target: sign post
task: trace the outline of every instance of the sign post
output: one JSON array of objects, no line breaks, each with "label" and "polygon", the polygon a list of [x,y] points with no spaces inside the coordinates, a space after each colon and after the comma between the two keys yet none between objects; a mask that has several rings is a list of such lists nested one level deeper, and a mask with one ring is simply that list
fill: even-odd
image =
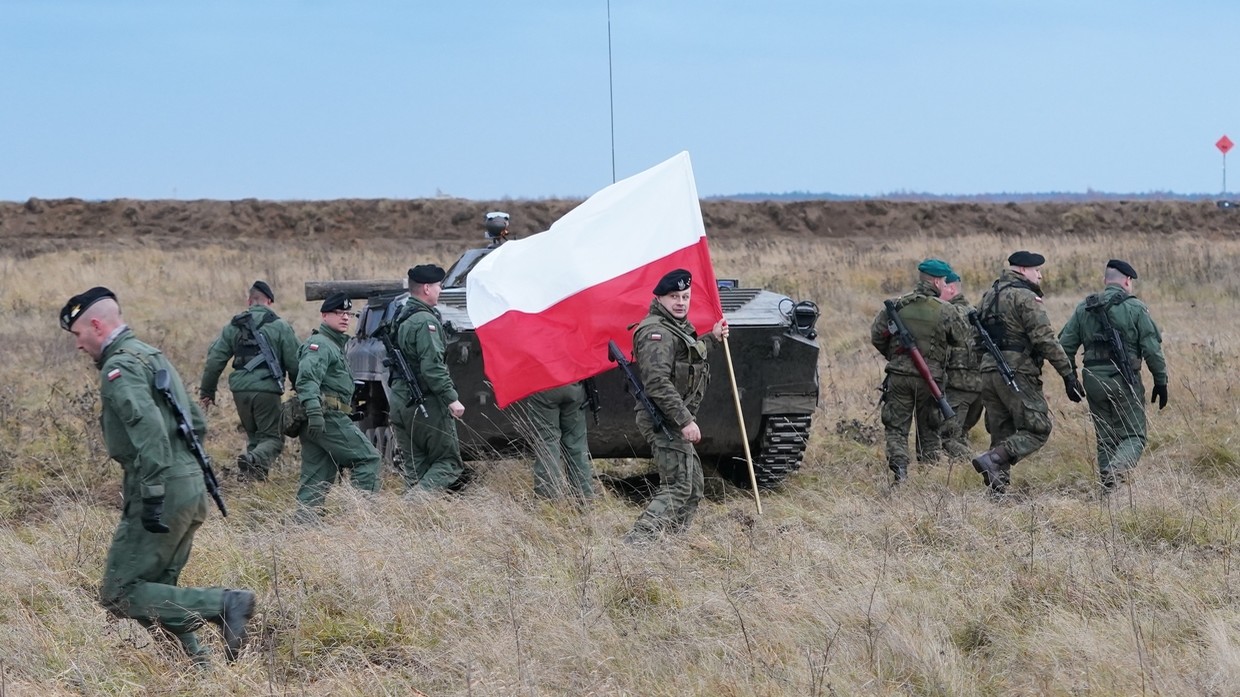
[{"label": "sign post", "polygon": [[1223,181],[1222,192],[1225,197],[1227,189],[1226,184],[1226,156],[1229,151],[1235,144],[1224,134],[1215,144],[1222,154],[1223,156]]}]

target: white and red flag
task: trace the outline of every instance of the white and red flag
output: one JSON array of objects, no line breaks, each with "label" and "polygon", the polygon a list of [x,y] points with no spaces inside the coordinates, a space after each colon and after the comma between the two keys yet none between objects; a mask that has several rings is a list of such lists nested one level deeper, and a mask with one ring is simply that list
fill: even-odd
[{"label": "white and red flag", "polygon": [[631,334],[627,327],[645,317],[656,284],[664,274],[680,267],[693,273],[690,319],[701,334],[708,331],[723,315],[688,152],[682,152],[657,166],[604,188],[579,205],[541,234],[507,242],[481,260],[467,276],[468,311],[481,345],[486,373],[501,408],[532,393],[582,380],[611,368],[606,348],[610,339],[631,352]]}]

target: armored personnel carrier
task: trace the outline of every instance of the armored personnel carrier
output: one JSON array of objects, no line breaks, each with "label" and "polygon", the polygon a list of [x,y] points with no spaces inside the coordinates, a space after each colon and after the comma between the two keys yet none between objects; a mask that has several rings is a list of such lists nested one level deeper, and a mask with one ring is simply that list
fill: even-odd
[{"label": "armored personnel carrier", "polygon": [[[757,483],[764,487],[777,486],[800,467],[819,390],[817,365],[819,352],[815,326],[819,313],[816,305],[762,289],[742,287],[737,280],[719,280],[719,296],[731,331],[729,342]],[[466,412],[458,430],[465,459],[504,457],[527,451],[519,426],[494,404],[494,394],[484,373],[481,348],[467,312],[465,282],[469,270],[504,238],[488,229],[489,247],[467,251],[448,271],[438,305],[448,334],[446,360]],[[359,389],[356,396],[363,419],[359,424],[388,458],[398,457],[388,439],[388,400],[386,354],[381,342],[372,335],[378,327],[396,315],[407,296],[401,281],[307,282],[306,300],[316,300],[338,290],[367,301],[346,352]],[[742,441],[723,350],[710,353],[712,380],[697,417],[704,437],[696,447],[705,465],[714,465],[722,475],[740,486],[749,486]],[[635,425],[633,399],[618,368],[595,377],[600,409],[589,426],[589,447],[593,458],[649,458],[649,448]]]}]

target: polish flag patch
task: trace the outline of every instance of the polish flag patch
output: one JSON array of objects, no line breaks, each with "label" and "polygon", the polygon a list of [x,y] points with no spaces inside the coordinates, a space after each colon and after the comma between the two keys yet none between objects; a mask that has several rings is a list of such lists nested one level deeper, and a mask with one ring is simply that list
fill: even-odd
[{"label": "polish flag patch", "polygon": [[437,332],[437,329],[434,324],[430,323],[428,323],[428,330],[433,333],[433,332]]},{"label": "polish flag patch", "polygon": [[109,381],[113,381],[121,376],[121,371],[119,368],[115,368],[107,373],[107,378]]},{"label": "polish flag patch", "polygon": [[319,349],[319,345],[314,343],[310,343],[308,347],[310,351],[318,351]]},{"label": "polish flag patch", "polygon": [[655,341],[661,341],[662,339],[662,335],[658,333],[652,333],[650,336],[650,340]]}]

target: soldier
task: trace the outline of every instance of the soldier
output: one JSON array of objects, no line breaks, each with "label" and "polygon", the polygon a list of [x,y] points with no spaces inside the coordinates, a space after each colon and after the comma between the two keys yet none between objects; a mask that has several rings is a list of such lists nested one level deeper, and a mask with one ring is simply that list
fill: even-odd
[{"label": "soldier", "polygon": [[586,416],[587,388],[584,381],[535,393],[517,403],[518,413],[525,417],[533,434],[534,457],[533,466],[534,491],[536,495],[545,498],[562,498],[570,494],[581,500],[594,498],[593,475],[588,449]]},{"label": "soldier", "polygon": [[[1160,332],[1147,307],[1131,293],[1138,274],[1129,263],[1113,259],[1107,263],[1104,273],[1105,289],[1080,303],[1059,335],[1059,342],[1074,367],[1077,350],[1084,345],[1083,372],[1084,389],[1096,431],[1099,482],[1104,492],[1110,492],[1127,480],[1127,473],[1135,467],[1146,445],[1147,424],[1140,373],[1143,358],[1153,377],[1151,403],[1158,401],[1160,410],[1166,406],[1168,378]],[[1112,340],[1112,329],[1118,333],[1119,347]],[[1126,360],[1127,370],[1121,367]]]},{"label": "soldier", "polygon": [[374,492],[379,488],[378,476],[381,458],[376,449],[350,418],[353,381],[343,350],[348,337],[345,333],[353,316],[351,300],[343,293],[337,292],[328,296],[320,307],[322,323],[300,347],[296,385],[297,397],[304,405],[307,421],[300,434],[302,449],[302,464],[297,498],[302,507],[298,519],[309,520],[306,510],[321,514],[328,490],[344,469],[351,469],[350,484],[361,491]]},{"label": "soldier", "polygon": [[394,431],[405,457],[403,465],[406,484],[411,491],[434,492],[459,489],[466,483],[467,477],[460,451],[455,421],[463,416],[465,409],[459,398],[445,361],[445,339],[440,312],[435,308],[441,292],[445,271],[437,265],[418,265],[408,270],[409,297],[396,322],[396,344],[416,374],[424,399],[425,413],[416,405],[409,406],[411,388],[402,378],[392,380],[393,403],[391,418]]},{"label": "soldier", "polygon": [[[233,358],[233,370],[229,377],[229,384],[240,421],[248,437],[247,449],[236,458],[239,479],[265,480],[272,465],[283,449],[283,436],[280,430],[280,397],[284,390],[284,374],[288,374],[292,384],[296,383],[299,343],[290,325],[270,309],[275,297],[268,284],[258,279],[249,289],[247,299],[248,309],[234,316],[209,349],[199,389],[201,406],[206,409],[214,404],[217,382],[229,358]],[[255,331],[264,337],[272,355],[267,356],[256,338]]]},{"label": "soldier", "polygon": [[[952,458],[967,459],[972,454],[968,445],[968,433],[980,420],[983,410],[980,394],[981,385],[980,362],[981,357],[974,342],[970,339],[962,346],[953,348],[948,352],[946,393],[949,404],[955,412],[955,416],[945,421],[940,431],[945,449]],[[958,310],[963,321],[967,323],[968,312],[974,310],[962,293],[961,277],[954,272],[946,277],[946,285],[940,299],[948,301]],[[972,337],[972,331],[968,330],[967,336]]]},{"label": "soldier", "polygon": [[[623,539],[627,543],[641,543],[651,540],[662,531],[678,532],[688,528],[704,492],[704,481],[701,462],[694,447],[702,435],[696,420],[696,414],[709,382],[708,343],[697,337],[694,326],[687,320],[691,299],[691,273],[677,268],[663,276],[654,289],[647,317],[637,324],[634,336],[635,357],[642,382],[649,398],[663,418],[663,429],[656,428],[649,413],[640,404],[635,407],[637,424],[650,446],[660,477],[659,487],[654,497]],[[711,336],[720,342],[730,334],[725,320],[721,319],[712,327]]]},{"label": "soldier", "polygon": [[[909,461],[908,438],[911,425],[916,418],[919,460],[924,462],[937,458],[940,452],[939,432],[943,419],[937,402],[912,358],[889,329],[889,318],[885,308],[877,314],[871,326],[871,344],[887,359],[882,418],[888,464],[893,476],[893,486],[906,480]],[[957,350],[967,343],[967,329],[956,308],[939,298],[953,269],[940,259],[926,259],[918,265],[919,279],[914,291],[892,300],[899,316],[908,328],[936,384],[943,384],[949,351]]]},{"label": "soldier", "polygon": [[1056,338],[1042,303],[1041,267],[1045,262],[1043,255],[1019,250],[1008,257],[1009,266],[983,296],[978,313],[979,319],[1014,373],[1015,389],[1007,384],[991,354],[987,353],[981,359],[982,385],[981,397],[985,410],[991,448],[973,458],[972,464],[993,493],[1004,494],[1010,481],[1010,467],[1041,448],[1048,440],[1053,427],[1042,388],[1042,363],[1048,360],[1062,377],[1068,398],[1075,403],[1083,399],[1083,390],[1073,366]]},{"label": "soldier", "polygon": [[207,428],[201,412],[189,399],[177,371],[160,351],[138,340],[124,321],[115,294],[100,286],[71,298],[59,314],[60,327],[76,336],[76,347],[91,357],[101,372],[101,425],[109,456],[123,466],[123,513],[109,549],[99,596],[103,606],[119,618],[131,618],[153,630],[174,636],[186,653],[199,665],[207,665],[209,651],[199,643],[195,630],[206,620],[222,626],[228,660],[235,660],[243,644],[256,599],[252,590],[214,587],[177,587],[180,574],[187,562],[196,531],[207,518],[208,500],[202,468],[184,440],[178,437],[178,422],[171,407],[154,387],[156,370],[167,370],[176,399],[192,414],[193,428],[201,439]]}]

